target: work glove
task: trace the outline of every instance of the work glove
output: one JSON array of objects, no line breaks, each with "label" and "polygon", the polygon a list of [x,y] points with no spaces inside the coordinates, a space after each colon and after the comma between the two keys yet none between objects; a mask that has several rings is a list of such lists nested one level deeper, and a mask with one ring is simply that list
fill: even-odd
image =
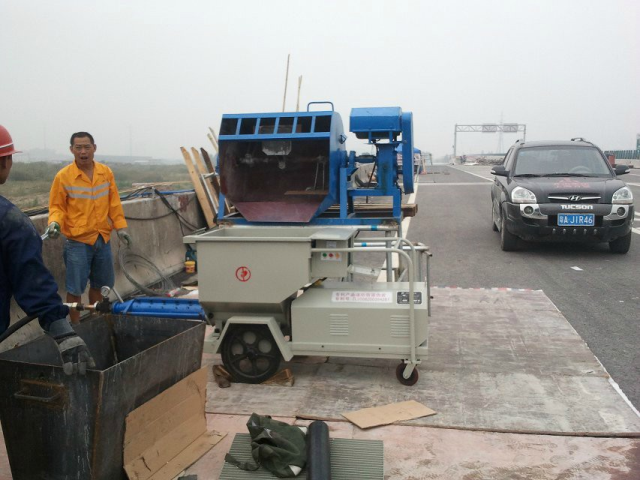
[{"label": "work glove", "polygon": [[117,230],[117,234],[120,240],[120,241],[125,243],[127,247],[131,247],[133,243],[132,237],[129,234],[125,229],[119,229],[121,230]]},{"label": "work glove", "polygon": [[51,222],[48,226],[45,232],[45,233],[49,238],[53,239],[57,238],[60,234],[61,228],[60,230],[60,225],[56,222]]},{"label": "work glove", "polygon": [[66,375],[71,375],[75,373],[82,375],[86,374],[87,367],[91,368],[95,368],[95,363],[85,343],[75,332],[71,326],[70,321],[65,318],[50,323],[47,333],[56,341],[62,360],[63,366],[63,370]]}]

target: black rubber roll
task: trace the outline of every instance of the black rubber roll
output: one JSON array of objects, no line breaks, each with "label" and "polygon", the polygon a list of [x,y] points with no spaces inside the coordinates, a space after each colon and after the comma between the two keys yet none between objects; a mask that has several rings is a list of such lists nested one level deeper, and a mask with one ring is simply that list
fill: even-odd
[{"label": "black rubber roll", "polygon": [[330,446],[329,435],[329,430],[327,424],[321,421],[314,421],[309,426],[307,436],[307,480],[331,480]]}]

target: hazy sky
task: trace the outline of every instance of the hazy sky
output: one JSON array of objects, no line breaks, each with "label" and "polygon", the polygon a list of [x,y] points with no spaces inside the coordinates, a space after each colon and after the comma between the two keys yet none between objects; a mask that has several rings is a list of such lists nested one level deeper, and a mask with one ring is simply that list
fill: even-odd
[{"label": "hazy sky", "polygon": [[[286,110],[295,110],[297,76],[303,75],[301,102],[332,100],[347,126],[351,107],[398,106],[414,113],[415,145],[438,156],[452,152],[454,124],[504,122],[526,123],[529,140],[582,136],[606,148],[635,148],[635,135],[640,132],[640,4],[637,0],[565,1],[295,1],[133,0],[1,0],[0,5],[0,123],[10,130],[19,149],[44,147],[67,153],[69,134],[84,129],[95,135],[99,153],[146,155],[162,158],[180,158],[179,146],[208,146],[207,126],[218,129],[222,113],[281,111],[287,53],[292,53]],[[496,150],[498,134],[461,134],[458,153]],[[348,148],[360,150],[360,141],[349,135]],[[502,139],[506,148],[519,137],[511,133]]]}]

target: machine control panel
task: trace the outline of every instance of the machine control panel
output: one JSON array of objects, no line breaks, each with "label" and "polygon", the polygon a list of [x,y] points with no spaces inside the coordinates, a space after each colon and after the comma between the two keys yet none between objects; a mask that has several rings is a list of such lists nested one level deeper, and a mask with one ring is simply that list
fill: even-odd
[{"label": "machine control panel", "polygon": [[[397,304],[404,305],[409,305],[410,292],[408,291],[397,291]],[[415,291],[414,294],[414,304],[422,304],[422,292]]]},{"label": "machine control panel", "polygon": [[314,252],[312,255],[312,270],[311,275],[315,278],[342,278],[347,276],[348,260],[348,253],[344,252],[336,252],[331,249],[348,248],[348,242],[341,240],[316,240],[315,247],[319,249],[326,249],[326,251]]}]

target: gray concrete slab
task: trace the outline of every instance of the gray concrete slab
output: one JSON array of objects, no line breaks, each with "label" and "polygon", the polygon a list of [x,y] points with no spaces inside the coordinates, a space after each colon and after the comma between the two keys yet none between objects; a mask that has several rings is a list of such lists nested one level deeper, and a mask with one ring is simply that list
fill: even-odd
[{"label": "gray concrete slab", "polygon": [[394,377],[395,361],[333,358],[322,364],[289,363],[297,382],[293,387],[258,386],[235,384],[223,390],[212,384],[208,393],[207,413],[248,414],[254,412],[277,416],[292,416],[343,420],[341,413],[357,409],[414,399],[439,412],[434,416],[410,421],[405,424],[492,431],[617,436],[640,436],[640,418],[614,388],[607,373],[572,327],[543,292],[530,290],[437,288],[433,290],[434,300],[429,343],[430,353],[419,369],[421,380],[413,387],[401,386]]}]

